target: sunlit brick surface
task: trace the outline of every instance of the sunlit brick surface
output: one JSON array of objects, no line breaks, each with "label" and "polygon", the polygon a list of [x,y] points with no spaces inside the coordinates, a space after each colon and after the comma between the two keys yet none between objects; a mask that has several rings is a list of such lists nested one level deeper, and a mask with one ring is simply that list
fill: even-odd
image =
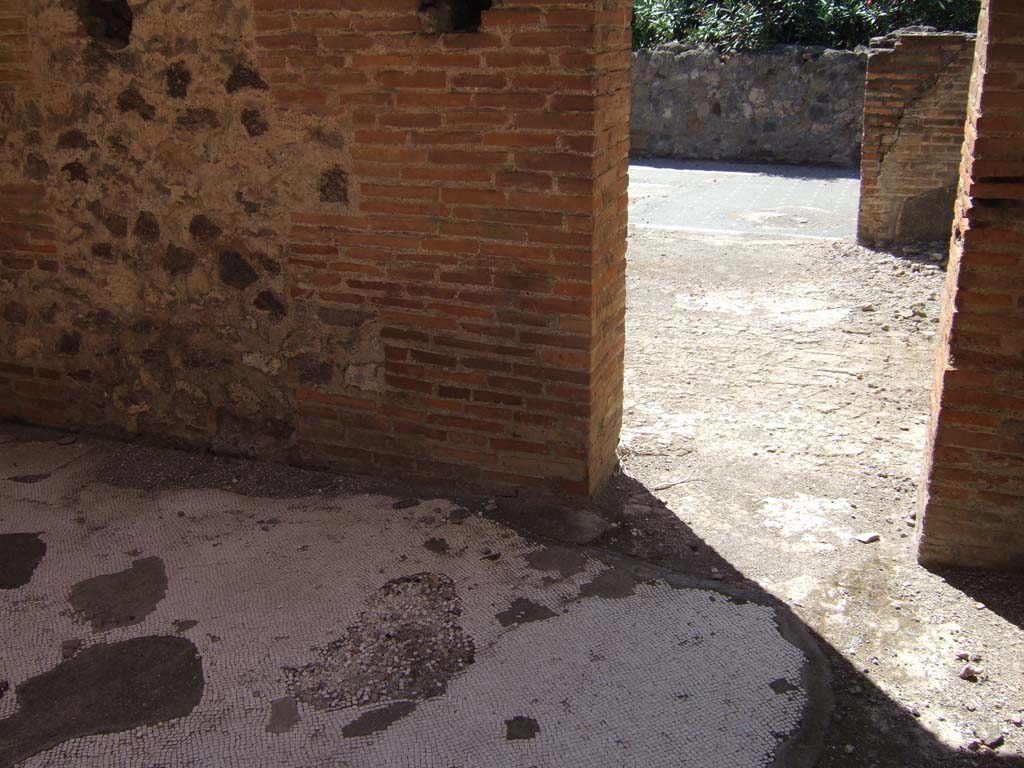
[{"label": "sunlit brick surface", "polygon": [[966,115],[967,121],[946,286],[938,347],[920,531],[919,560],[930,564],[1024,570],[1024,338],[1024,71],[1024,8],[1011,0],[991,0],[983,3]]}]

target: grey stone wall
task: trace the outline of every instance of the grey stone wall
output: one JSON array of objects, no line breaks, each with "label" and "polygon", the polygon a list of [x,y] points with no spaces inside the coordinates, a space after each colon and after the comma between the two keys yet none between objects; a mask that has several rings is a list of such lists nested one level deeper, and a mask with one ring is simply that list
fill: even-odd
[{"label": "grey stone wall", "polygon": [[860,157],[867,52],[793,46],[727,56],[693,46],[675,43],[634,54],[631,134],[634,154],[643,157],[668,157],[684,159],[751,161],[857,167]]}]

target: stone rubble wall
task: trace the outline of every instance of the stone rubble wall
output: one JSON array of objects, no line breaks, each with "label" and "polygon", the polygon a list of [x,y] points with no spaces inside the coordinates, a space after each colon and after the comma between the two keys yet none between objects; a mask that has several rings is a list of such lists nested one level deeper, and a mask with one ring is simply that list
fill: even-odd
[{"label": "stone rubble wall", "polygon": [[718,160],[857,167],[860,157],[866,52],[791,46],[727,56],[701,48],[675,43],[633,54],[632,148],[635,156],[704,160]]},{"label": "stone rubble wall", "polygon": [[423,4],[420,0],[112,0],[0,0],[0,418],[149,437],[223,452],[421,481],[579,496],[594,492],[613,469],[621,413],[629,89],[629,5],[623,0],[509,0],[484,11],[479,31],[450,31],[458,3]]}]

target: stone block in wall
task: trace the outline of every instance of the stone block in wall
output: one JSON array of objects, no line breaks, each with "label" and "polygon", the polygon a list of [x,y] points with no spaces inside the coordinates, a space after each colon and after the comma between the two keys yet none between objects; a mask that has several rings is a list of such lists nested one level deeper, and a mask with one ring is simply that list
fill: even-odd
[{"label": "stone block in wall", "polygon": [[904,243],[945,240],[949,235],[955,199],[968,89],[974,46],[973,34],[939,33],[925,29],[900,31],[891,36],[872,40],[867,67],[858,223],[858,241],[872,247],[886,247]]},{"label": "stone block in wall", "polygon": [[857,166],[860,156],[866,52],[792,46],[726,56],[702,47],[673,43],[633,54],[631,132],[635,156],[842,166]]}]

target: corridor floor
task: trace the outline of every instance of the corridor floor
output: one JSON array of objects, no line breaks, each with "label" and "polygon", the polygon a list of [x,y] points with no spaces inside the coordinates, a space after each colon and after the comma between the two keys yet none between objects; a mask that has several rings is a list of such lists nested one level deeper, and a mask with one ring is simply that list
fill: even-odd
[{"label": "corridor floor", "polygon": [[810,764],[828,706],[823,660],[797,621],[755,589],[713,586],[582,544],[606,531],[608,524],[583,511],[564,521],[563,543],[532,539],[487,516],[497,502],[465,507],[445,499],[347,491],[323,475],[287,468],[206,458],[0,425],[0,681],[0,766],[283,766],[644,767],[686,765],[731,768]]},{"label": "corridor floor", "polygon": [[795,238],[816,238],[849,239],[855,236],[860,179],[856,170],[831,168],[688,161],[666,161],[646,160],[633,165],[630,170],[630,221],[634,228],[698,233],[765,234]]}]

